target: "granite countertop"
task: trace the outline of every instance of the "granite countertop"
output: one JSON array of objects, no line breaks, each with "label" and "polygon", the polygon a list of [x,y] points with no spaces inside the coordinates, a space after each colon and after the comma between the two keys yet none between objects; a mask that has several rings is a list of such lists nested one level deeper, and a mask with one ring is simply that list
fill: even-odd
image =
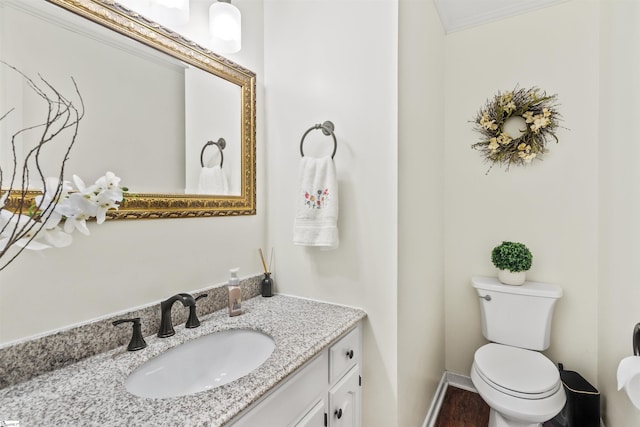
[{"label": "granite countertop", "polygon": [[[367,315],[362,310],[280,295],[269,298],[256,297],[243,302],[243,315],[229,318],[226,308],[201,317],[201,327],[187,330],[183,325],[175,326],[176,334],[170,338],[145,337],[147,348],[134,352],[127,352],[126,345],[10,387],[0,390],[0,420],[19,420],[21,426],[213,426],[222,426],[354,326]],[[125,378],[139,365],[168,349],[191,339],[218,331],[241,328],[258,330],[271,336],[276,344],[275,350],[263,365],[244,377],[214,389],[182,397],[162,399],[141,398],[128,393],[124,386]]]}]

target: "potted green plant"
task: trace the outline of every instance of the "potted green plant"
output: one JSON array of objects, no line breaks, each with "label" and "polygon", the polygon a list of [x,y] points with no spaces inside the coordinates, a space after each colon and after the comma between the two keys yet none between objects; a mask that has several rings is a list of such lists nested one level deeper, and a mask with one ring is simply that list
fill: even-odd
[{"label": "potted green plant", "polygon": [[494,265],[499,271],[498,278],[503,284],[514,285],[522,285],[525,281],[526,272],[531,268],[532,262],[532,255],[530,251],[523,243],[504,241],[493,249],[491,258]]}]

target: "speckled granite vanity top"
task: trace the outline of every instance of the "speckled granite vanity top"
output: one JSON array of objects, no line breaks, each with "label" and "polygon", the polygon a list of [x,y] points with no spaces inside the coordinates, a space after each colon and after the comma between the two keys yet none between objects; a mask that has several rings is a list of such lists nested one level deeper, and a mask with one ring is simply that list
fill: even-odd
[{"label": "speckled granite vanity top", "polygon": [[[135,352],[126,352],[126,345],[32,379],[0,390],[0,420],[19,420],[21,427],[44,426],[222,426],[323,349],[357,324],[366,314],[361,310],[279,295],[269,298],[256,297],[243,302],[244,315],[229,318],[226,309],[201,317],[202,325],[195,329],[186,329],[183,324],[175,326],[176,334],[169,338],[145,337],[149,347]],[[217,331],[240,328],[256,329],[270,335],[275,340],[276,348],[267,361],[253,372],[237,380],[214,389],[187,396],[163,399],[152,399],[137,397],[126,391],[124,384],[126,377],[139,365],[169,348],[191,339]]]}]

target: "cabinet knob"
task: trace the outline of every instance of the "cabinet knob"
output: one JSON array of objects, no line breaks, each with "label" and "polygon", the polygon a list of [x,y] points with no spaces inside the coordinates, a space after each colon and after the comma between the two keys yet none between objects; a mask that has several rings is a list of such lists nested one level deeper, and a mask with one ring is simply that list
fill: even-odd
[{"label": "cabinet knob", "polygon": [[342,416],[342,410],[341,408],[337,410],[336,410],[334,414],[339,420]]},{"label": "cabinet knob", "polygon": [[350,359],[352,359],[354,355],[354,351],[352,350],[350,350],[346,352],[346,356]]}]

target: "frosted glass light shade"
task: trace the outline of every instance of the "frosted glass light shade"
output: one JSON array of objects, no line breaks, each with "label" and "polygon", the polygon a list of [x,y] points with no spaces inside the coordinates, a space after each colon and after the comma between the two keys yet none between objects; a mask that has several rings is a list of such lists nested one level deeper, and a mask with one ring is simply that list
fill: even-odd
[{"label": "frosted glass light shade", "polygon": [[151,17],[157,22],[168,27],[182,26],[187,24],[189,20],[189,0],[151,0]]},{"label": "frosted glass light shade", "polygon": [[241,14],[238,8],[227,2],[221,1],[217,1],[210,6],[209,13],[209,29],[211,37],[211,50],[222,53],[234,53],[240,51],[241,47]]}]

